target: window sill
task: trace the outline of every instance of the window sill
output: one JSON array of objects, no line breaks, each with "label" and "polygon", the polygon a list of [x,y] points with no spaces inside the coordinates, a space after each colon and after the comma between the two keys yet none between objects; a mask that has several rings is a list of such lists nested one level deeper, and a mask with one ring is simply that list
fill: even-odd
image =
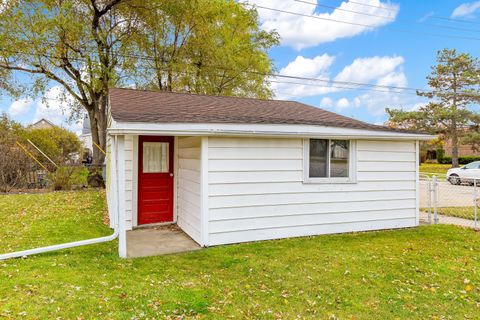
[{"label": "window sill", "polygon": [[348,178],[308,178],[303,180],[303,184],[355,184],[357,183],[356,179]]}]

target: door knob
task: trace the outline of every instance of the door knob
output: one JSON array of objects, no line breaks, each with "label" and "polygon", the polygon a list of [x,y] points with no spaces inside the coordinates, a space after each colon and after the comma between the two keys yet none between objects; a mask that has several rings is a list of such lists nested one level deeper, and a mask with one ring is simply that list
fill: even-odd
[{"label": "door knob", "polygon": [[175,175],[172,173],[170,173],[170,177],[173,177]]}]

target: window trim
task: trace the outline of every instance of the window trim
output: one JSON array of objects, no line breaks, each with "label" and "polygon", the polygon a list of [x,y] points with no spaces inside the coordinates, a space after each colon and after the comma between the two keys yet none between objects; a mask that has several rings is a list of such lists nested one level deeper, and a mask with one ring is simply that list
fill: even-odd
[{"label": "window trim", "polygon": [[[357,168],[356,151],[356,141],[348,139],[315,138],[304,138],[303,141],[303,183],[308,184],[341,184],[356,183]],[[331,140],[345,140],[349,141],[349,156],[348,161],[349,177],[309,177],[310,139],[328,140],[327,163],[327,172],[330,172]]]}]

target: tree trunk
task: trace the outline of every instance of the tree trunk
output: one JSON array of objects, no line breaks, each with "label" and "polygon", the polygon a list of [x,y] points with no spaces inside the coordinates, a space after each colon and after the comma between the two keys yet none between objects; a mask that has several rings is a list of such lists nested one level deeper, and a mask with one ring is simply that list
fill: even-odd
[{"label": "tree trunk", "polygon": [[453,72],[453,85],[452,83],[453,91],[453,101],[452,105],[454,113],[454,115],[452,121],[452,167],[456,168],[457,167],[459,166],[458,155],[458,131],[457,122],[455,118],[455,116],[457,109],[457,74]]},{"label": "tree trunk", "polygon": [[94,144],[96,144],[102,148],[102,150],[106,151],[106,131],[107,127],[106,114],[100,111],[104,108],[102,108],[95,106],[92,110],[88,112],[90,122],[92,138],[92,142],[94,142],[93,149],[93,158],[92,165],[97,166],[103,165],[105,158],[104,153]]},{"label": "tree trunk", "polygon": [[457,167],[459,166],[458,151],[458,146],[459,142],[458,135],[456,130],[454,130],[452,136],[452,167]]},{"label": "tree trunk", "polygon": [[[88,185],[92,187],[105,187],[105,184],[102,173],[105,160],[105,155],[102,151],[106,151],[106,140],[107,118],[106,109],[107,105],[107,96],[96,100],[96,104],[89,110],[88,114],[89,114],[91,130],[93,146],[93,153],[92,166],[89,171],[88,181]],[[101,150],[96,146],[100,146]]]}]

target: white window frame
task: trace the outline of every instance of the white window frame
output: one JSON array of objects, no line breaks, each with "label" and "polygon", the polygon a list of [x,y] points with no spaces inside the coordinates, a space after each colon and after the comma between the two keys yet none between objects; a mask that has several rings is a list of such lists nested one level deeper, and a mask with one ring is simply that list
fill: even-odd
[{"label": "white window frame", "polygon": [[[356,163],[357,163],[356,156],[356,142],[355,140],[336,138],[307,138],[303,140],[304,159],[303,163],[304,183],[317,184],[339,184],[356,183],[357,168]],[[349,156],[348,161],[349,177],[310,177],[309,174],[310,145],[310,139],[328,140],[327,163],[327,172],[330,172],[331,140],[345,140],[349,141]]]}]

